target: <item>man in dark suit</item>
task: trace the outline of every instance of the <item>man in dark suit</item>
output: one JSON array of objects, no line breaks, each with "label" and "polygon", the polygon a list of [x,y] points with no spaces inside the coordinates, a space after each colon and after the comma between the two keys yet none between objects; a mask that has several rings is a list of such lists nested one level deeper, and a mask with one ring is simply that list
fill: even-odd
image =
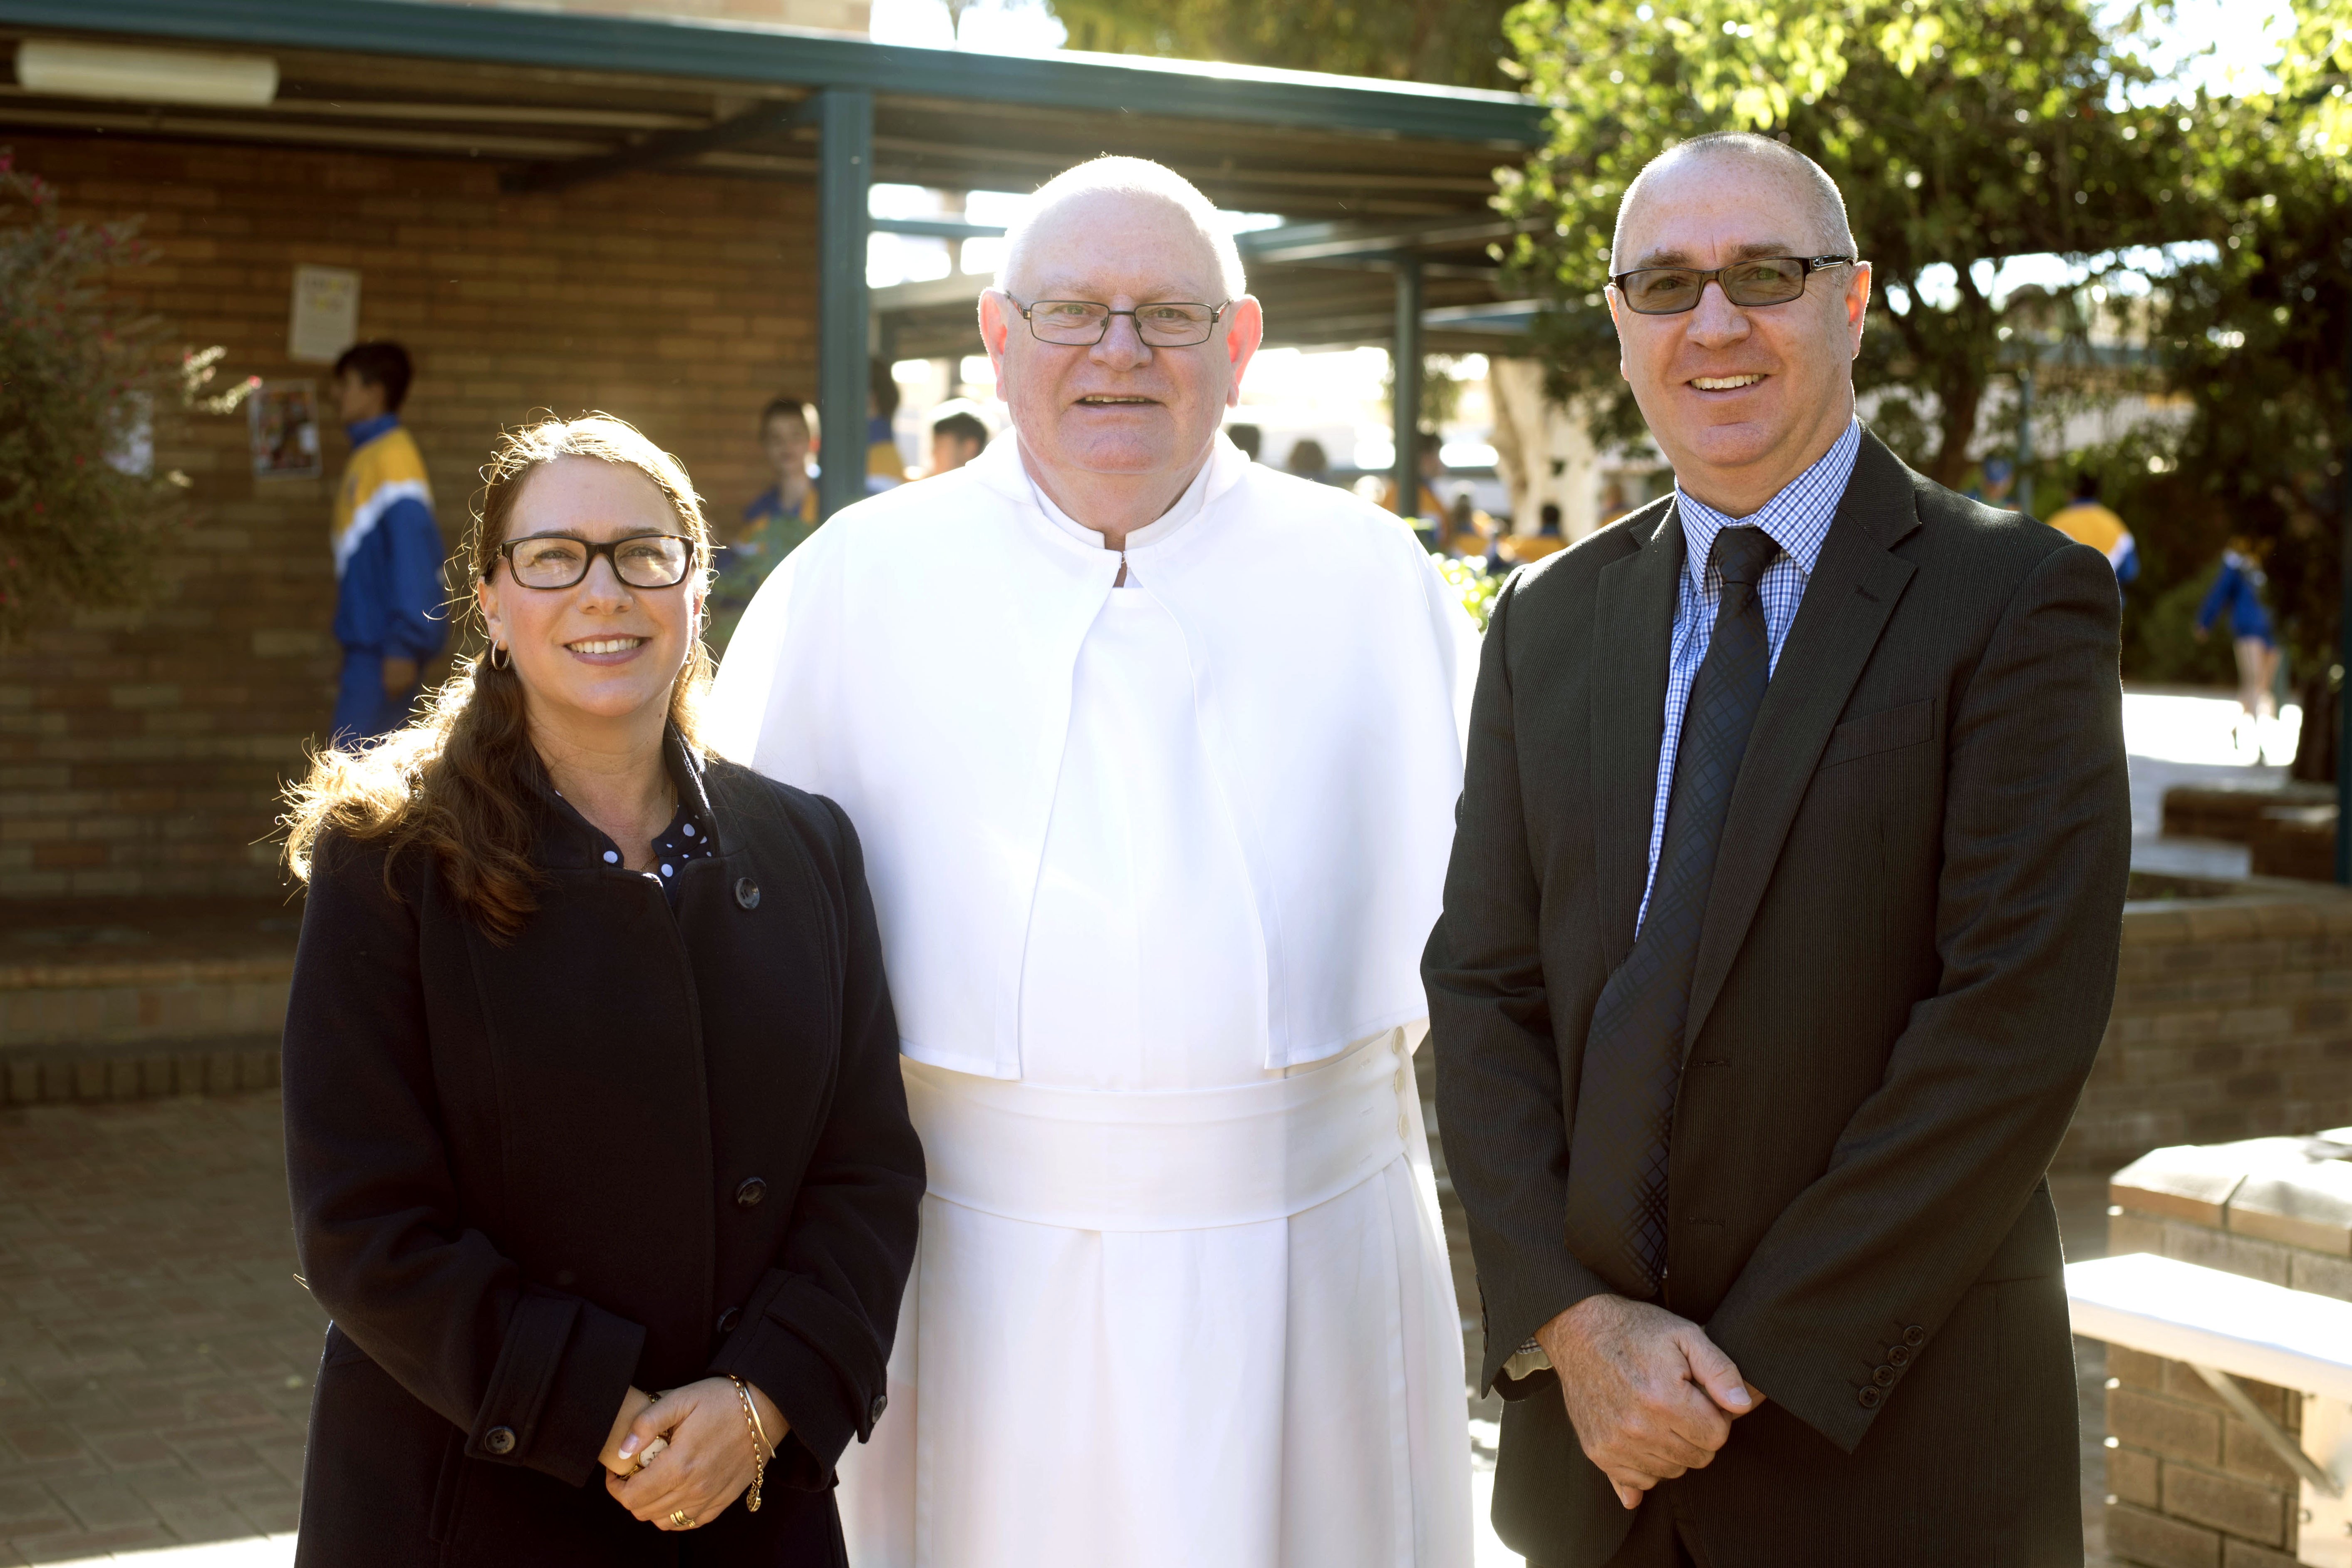
[{"label": "man in dark suit", "polygon": [[1502,1539],[1541,1568],[2081,1564],[2075,1394],[2056,1221],[2043,1177],[2093,1061],[2112,999],[2129,836],[2113,577],[2102,558],[2037,522],[1968,501],[1911,472],[1856,422],[1851,376],[1871,284],[1828,176],[1777,141],[1733,135],[1689,142],[1645,169],[1621,207],[1610,293],[1625,374],[1677,479],[1675,492],[1516,576],[1498,597],[1486,642],[1445,908],[1424,959],[1449,1165],[1469,1217],[1488,1341],[1480,1381],[1507,1397],[1493,1518]]}]

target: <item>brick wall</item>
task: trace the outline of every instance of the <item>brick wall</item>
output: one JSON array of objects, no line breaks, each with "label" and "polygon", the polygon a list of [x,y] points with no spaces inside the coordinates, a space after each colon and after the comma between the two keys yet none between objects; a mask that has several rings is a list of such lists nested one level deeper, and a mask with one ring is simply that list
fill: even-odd
[{"label": "brick wall", "polygon": [[[2186,1364],[2112,1344],[2107,1347],[2107,1551],[2115,1559],[2152,1568],[2282,1568],[2296,1560],[2302,1500],[2295,1473]],[[2218,1149],[2162,1148],[2116,1173],[2110,1187],[2109,1254],[2151,1253],[2335,1299],[2352,1300],[2352,1202],[2337,1160],[2312,1160],[2306,1151],[2326,1145],[2279,1138]],[[2290,1435],[2302,1430],[2303,1396],[2295,1392],[2241,1378],[2252,1402]],[[2327,1133],[2340,1149],[2352,1129]]]},{"label": "brick wall", "polygon": [[2127,905],[2115,1005],[2100,1054],[2056,1163],[2078,1171],[2112,1171],[2151,1149],[2352,1123],[2352,897],[2326,888],[2296,886],[2236,897]]},{"label": "brick wall", "polygon": [[[327,368],[286,358],[291,273],[302,262],[359,269],[362,336],[400,339],[418,362],[406,415],[428,461],[444,532],[455,542],[496,431],[543,405],[566,414],[599,407],[632,420],[684,459],[716,513],[739,507],[765,484],[752,427],[760,405],[779,389],[814,390],[814,189],[712,176],[634,175],[554,195],[501,196],[492,167],[478,162],[89,138],[0,135],[21,166],[58,184],[72,218],[142,216],[162,261],[120,279],[134,303],[171,320],[188,345],[225,344],[226,375],[325,379]],[[251,479],[243,415],[159,420],[157,463],[192,478],[194,520],[165,550],[169,590],[144,612],[88,616],[0,654],[0,899],[127,895],[251,895],[278,885],[268,835],[278,786],[330,714],[337,658],[329,633],[335,588],[325,539],[329,489],[347,449],[329,408],[323,481]]]}]

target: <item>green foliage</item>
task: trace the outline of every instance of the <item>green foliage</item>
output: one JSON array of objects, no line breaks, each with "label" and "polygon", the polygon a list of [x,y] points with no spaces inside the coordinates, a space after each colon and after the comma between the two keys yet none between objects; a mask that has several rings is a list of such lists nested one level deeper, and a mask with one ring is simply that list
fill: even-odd
[{"label": "green foliage", "polygon": [[[134,472],[125,452],[170,390],[193,405],[219,351],[170,363],[161,321],[124,311],[107,293],[109,272],[146,262],[131,222],[95,225],[59,222],[55,191],[0,153],[0,642],[79,609],[133,605],[152,588],[159,540],[182,514],[173,475],[158,479]],[[232,406],[240,393],[215,403]]]},{"label": "green foliage", "polygon": [[1512,88],[1512,64],[1503,43],[1502,20],[1511,0],[1296,0],[1281,5],[1246,4],[1242,0],[1046,0],[1051,12],[1065,25],[1070,48],[1164,56],[1490,89]]},{"label": "green foliage", "polygon": [[1474,559],[1439,557],[1438,563],[1441,573],[1456,592],[1465,609],[1483,632],[1487,626],[1493,604],[1508,574],[1490,573],[1483,558]]},{"label": "green foliage", "polygon": [[[1507,23],[1530,88],[1554,106],[1551,144],[1505,185],[1502,205],[1531,225],[1508,258],[1517,275],[1553,297],[1558,308],[1538,329],[1556,395],[1597,401],[1596,435],[1621,439],[1640,430],[1639,414],[1620,378],[1603,292],[1618,202],[1641,166],[1675,143],[1711,131],[1748,130],[1779,135],[1819,162],[1839,184],[1876,287],[1856,386],[1887,390],[1883,422],[1906,457],[1946,484],[1959,481],[1982,405],[2005,357],[2007,313],[1994,306],[1972,271],[1974,263],[2023,252],[2085,252],[2180,237],[2175,207],[2193,140],[2173,109],[2113,110],[2121,89],[2152,79],[2129,47],[2138,17],[2117,37],[2101,37],[2088,0],[1696,0],[1670,7],[1643,0],[1527,0]],[[1943,289],[1921,287],[1930,268],[1952,273]]]}]

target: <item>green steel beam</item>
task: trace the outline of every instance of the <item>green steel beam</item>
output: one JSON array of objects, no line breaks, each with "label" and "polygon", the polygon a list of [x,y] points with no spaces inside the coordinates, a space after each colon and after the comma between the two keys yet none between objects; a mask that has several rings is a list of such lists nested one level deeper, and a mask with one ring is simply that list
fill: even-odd
[{"label": "green steel beam", "polygon": [[702,130],[667,132],[652,136],[637,146],[604,156],[568,161],[542,162],[501,176],[501,189],[511,193],[557,191],[635,170],[692,158],[706,153],[726,149],[800,124],[810,118],[810,100],[763,105]]},{"label": "green steel beam", "polygon": [[817,242],[819,254],[819,411],[821,440],[818,499],[820,517],[828,518],[865,496],[869,363],[869,306],[866,276],[873,144],[874,94],[857,87],[824,90],[818,99],[819,157]]},{"label": "green steel beam", "polygon": [[1417,257],[1399,257],[1396,268],[1391,397],[1394,432],[1394,466],[1392,481],[1399,516],[1409,520],[1417,513],[1420,486],[1418,441],[1423,399],[1425,293],[1422,265]]},{"label": "green steel beam", "polygon": [[293,48],[667,77],[812,89],[851,87],[898,98],[982,101],[1101,114],[1144,114],[1525,149],[1542,142],[1547,110],[1520,95],[1138,57],[1067,54],[1041,58],[894,46],[840,37],[734,27],[688,19],[656,20],[380,0],[0,0],[0,25],[216,45]]}]

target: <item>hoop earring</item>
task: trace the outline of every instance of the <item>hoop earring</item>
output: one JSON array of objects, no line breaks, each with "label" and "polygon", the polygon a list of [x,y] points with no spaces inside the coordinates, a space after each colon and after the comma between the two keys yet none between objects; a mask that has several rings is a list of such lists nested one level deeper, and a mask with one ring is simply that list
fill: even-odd
[{"label": "hoop earring", "polygon": [[[500,670],[510,669],[512,665],[511,656],[503,645],[492,643],[486,656],[487,661],[491,668]],[[500,657],[501,653],[508,655],[502,662]]]}]

